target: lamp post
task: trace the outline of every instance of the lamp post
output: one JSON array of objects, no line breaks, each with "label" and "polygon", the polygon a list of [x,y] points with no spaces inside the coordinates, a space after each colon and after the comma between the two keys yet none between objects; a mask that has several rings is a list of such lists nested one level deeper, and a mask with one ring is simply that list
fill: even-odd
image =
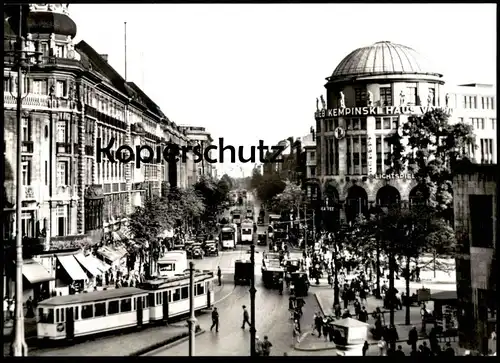
[{"label": "lamp post", "polygon": [[189,284],[190,290],[189,300],[190,312],[190,317],[188,321],[189,329],[189,357],[195,356],[195,344],[196,322],[194,304],[194,296],[195,292],[194,275],[195,268],[193,262],[190,262],[189,266],[190,274],[190,286]]},{"label": "lamp post", "polygon": [[250,337],[251,341],[250,342],[250,356],[253,357],[257,356],[255,346],[256,335],[255,320],[255,298],[256,294],[255,281],[255,245],[253,242],[250,247],[251,249],[251,253],[250,258],[252,269],[250,284],[250,306],[251,318]]},{"label": "lamp post", "polygon": [[24,41],[22,35],[23,24],[22,5],[19,5],[19,16],[18,31],[16,45],[16,49],[11,52],[7,51],[6,54],[12,53],[15,58],[15,66],[17,69],[17,75],[16,120],[17,126],[16,183],[16,263],[15,286],[15,310],[13,339],[10,352],[12,356],[27,356],[28,349],[25,339],[23,307],[23,281],[22,268],[23,264],[22,227],[22,195],[22,140],[22,101],[28,95],[23,96],[23,76],[22,69],[27,57],[37,56],[37,62],[41,61],[38,57],[42,52],[28,51],[24,50]]}]

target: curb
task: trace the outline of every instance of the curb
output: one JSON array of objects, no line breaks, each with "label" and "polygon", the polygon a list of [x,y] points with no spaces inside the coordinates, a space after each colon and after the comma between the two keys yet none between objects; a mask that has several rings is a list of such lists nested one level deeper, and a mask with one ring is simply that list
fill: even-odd
[{"label": "curb", "polygon": [[311,351],[309,352],[320,351],[333,350],[337,349],[336,347],[332,347],[316,348],[303,348],[299,347],[300,342],[307,336],[311,333],[307,332],[300,337],[299,342],[294,345],[294,350],[301,351]]},{"label": "curb", "polygon": [[315,298],[317,302],[322,314],[325,315],[325,310],[322,302],[317,293],[314,293]]},{"label": "curb", "polygon": [[[147,356],[152,354],[156,351],[161,349],[163,350],[168,349],[189,340],[189,332],[187,332],[170,338],[163,341],[150,346],[139,350],[127,356]],[[195,337],[202,334],[205,333],[205,330],[201,329],[195,333]]]}]

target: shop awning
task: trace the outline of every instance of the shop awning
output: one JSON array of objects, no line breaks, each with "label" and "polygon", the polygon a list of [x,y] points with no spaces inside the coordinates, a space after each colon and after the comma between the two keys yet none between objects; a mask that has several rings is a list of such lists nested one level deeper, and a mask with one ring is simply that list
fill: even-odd
[{"label": "shop awning", "polygon": [[24,260],[22,268],[22,272],[24,277],[32,284],[34,284],[42,282],[55,280],[43,266],[33,260]]},{"label": "shop awning", "polygon": [[94,262],[87,257],[82,254],[84,253],[80,253],[75,255],[74,256],[81,266],[93,276],[97,276],[101,274],[101,272],[97,267]]},{"label": "shop awning", "polygon": [[84,280],[88,278],[86,273],[84,271],[80,266],[74,255],[67,255],[65,256],[57,256],[57,258],[61,264],[73,281]]},{"label": "shop awning", "polygon": [[99,248],[97,252],[99,254],[103,257],[109,261],[113,263],[119,260],[124,257],[127,253],[126,249],[123,247],[118,247],[104,246],[100,248]]}]

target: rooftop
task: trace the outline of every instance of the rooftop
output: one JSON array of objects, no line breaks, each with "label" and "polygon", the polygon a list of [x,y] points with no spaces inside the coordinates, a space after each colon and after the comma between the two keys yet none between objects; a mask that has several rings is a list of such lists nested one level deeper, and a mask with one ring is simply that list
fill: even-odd
[{"label": "rooftop", "polygon": [[426,59],[413,49],[404,45],[396,44],[389,41],[381,41],[368,46],[362,47],[355,50],[346,56],[335,69],[330,79],[341,78],[348,76],[374,75],[381,74],[425,74],[442,77],[443,76],[435,71],[430,65]]}]

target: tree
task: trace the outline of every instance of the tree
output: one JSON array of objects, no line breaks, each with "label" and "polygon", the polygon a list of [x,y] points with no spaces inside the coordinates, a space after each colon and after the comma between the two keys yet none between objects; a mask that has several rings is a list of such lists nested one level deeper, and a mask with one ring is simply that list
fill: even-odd
[{"label": "tree", "polygon": [[194,189],[202,198],[204,205],[204,211],[200,218],[204,223],[214,225],[221,208],[221,207],[229,201],[229,197],[230,187],[224,179],[216,182],[210,177],[203,177],[195,184]]},{"label": "tree", "polygon": [[260,202],[266,204],[270,204],[274,197],[279,194],[283,192],[287,184],[282,180],[278,174],[270,174],[262,175],[259,170],[255,168],[253,172],[250,184],[253,190],[255,190],[255,194]]},{"label": "tree", "polygon": [[129,227],[132,234],[134,236],[133,241],[128,241],[127,246],[128,253],[132,256],[139,256],[143,262],[148,255],[149,257],[149,269],[148,274],[152,273],[151,269],[153,265],[160,257],[160,242],[158,236],[166,229],[173,228],[175,221],[168,209],[168,204],[159,198],[152,197],[145,200],[143,207],[137,207],[129,219]]},{"label": "tree", "polygon": [[273,202],[278,209],[289,211],[289,210],[293,210],[297,211],[297,215],[299,215],[300,210],[304,203],[305,198],[304,191],[296,184],[286,180],[284,190],[273,198]]},{"label": "tree", "polygon": [[191,187],[184,189],[173,189],[169,191],[167,195],[163,198],[162,202],[166,204],[169,215],[175,220],[175,226],[185,226],[187,222],[191,221],[191,222],[202,216],[205,210],[205,206],[202,198],[200,194],[194,190],[195,189]]},{"label": "tree", "polygon": [[[452,229],[441,217],[434,213],[432,207],[425,205],[418,205],[410,209],[391,208],[385,213],[380,208],[372,218],[359,224],[359,234],[366,236],[362,240],[365,249],[376,252],[377,256],[382,252],[387,255],[389,262],[389,288],[387,294],[389,299],[394,299],[394,274],[398,270],[397,257],[404,257],[406,263],[403,272],[406,283],[406,296],[410,297],[410,264],[412,259],[418,260],[419,256],[435,249],[438,242],[440,251],[447,254],[454,250],[456,243]],[[405,324],[410,325],[410,312],[409,299],[406,299],[406,311]],[[391,310],[390,323],[394,324],[394,310],[391,302]],[[359,240],[359,235],[354,238]]]},{"label": "tree", "polygon": [[229,189],[230,190],[231,190],[235,187],[235,183],[233,179],[227,174],[225,174],[221,177],[220,181],[223,181],[228,185]]},{"label": "tree", "polygon": [[[389,173],[403,173],[406,165],[409,172],[413,174],[419,185],[425,203],[434,212],[441,216],[450,218],[453,204],[452,185],[453,174],[452,167],[459,160],[467,159],[468,151],[474,147],[474,136],[472,126],[464,123],[449,124],[449,117],[441,108],[426,112],[423,116],[412,116],[401,128],[401,132],[393,134],[389,141],[393,149],[391,157],[392,167]],[[406,138],[407,144],[403,143]]]}]

